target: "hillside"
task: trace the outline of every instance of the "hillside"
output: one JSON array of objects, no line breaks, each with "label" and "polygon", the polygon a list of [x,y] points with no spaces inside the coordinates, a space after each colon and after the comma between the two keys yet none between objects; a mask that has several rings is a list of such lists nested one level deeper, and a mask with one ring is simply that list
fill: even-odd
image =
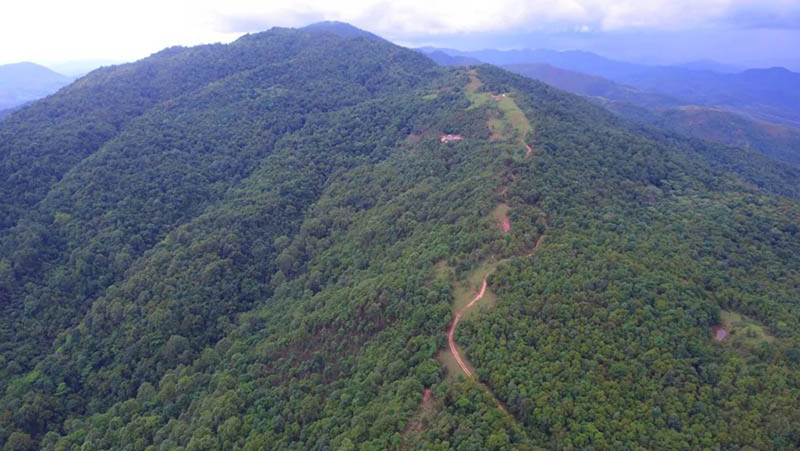
[{"label": "hillside", "polygon": [[800,163],[800,131],[793,127],[754,120],[723,109],[682,104],[679,100],[652,92],[618,84],[604,78],[558,68],[544,64],[533,63],[503,66],[509,71],[542,81],[558,88],[589,97],[634,122],[658,126],[686,135],[736,147],[753,150],[783,161],[795,164]]},{"label": "hillside", "polygon": [[644,111],[629,104],[600,101],[607,107],[632,121],[656,126],[675,131],[684,135],[707,140],[730,146],[753,150],[773,158],[796,165],[800,164],[800,130],[790,126],[753,120],[727,111],[715,108],[692,106]]},{"label": "hillside", "polygon": [[71,82],[70,78],[55,72],[45,67],[32,63],[25,62],[12,64],[0,65],[0,110],[9,109],[49,95]]},{"label": "hillside", "polygon": [[[800,245],[796,223],[800,213],[800,171],[747,150],[725,148],[628,122],[579,97],[494,67],[442,68],[422,54],[335,25],[335,29],[275,29],[243,37],[231,44],[167,49],[135,63],[101,69],[0,121],[0,316],[0,446],[4,449],[294,449],[779,448],[800,446],[797,394],[800,390]],[[713,341],[721,326],[731,338]]]},{"label": "hillside", "polygon": [[8,116],[15,111],[16,111],[17,108],[8,108],[6,109],[0,110],[0,121],[4,119],[4,118]]}]

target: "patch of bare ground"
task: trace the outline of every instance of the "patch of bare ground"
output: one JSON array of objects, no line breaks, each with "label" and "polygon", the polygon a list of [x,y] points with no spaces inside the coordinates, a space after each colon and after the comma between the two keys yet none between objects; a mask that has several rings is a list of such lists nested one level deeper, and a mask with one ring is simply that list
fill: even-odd
[{"label": "patch of bare ground", "polygon": [[406,423],[405,427],[401,433],[401,436],[405,437],[409,432],[418,432],[427,430],[429,426],[436,414],[440,409],[440,403],[435,400],[433,396],[430,388],[425,388],[417,411]]},{"label": "patch of bare ground", "polygon": [[723,310],[721,313],[721,324],[717,325],[712,328],[712,340],[716,343],[724,343],[738,350],[741,354],[745,354],[765,342],[772,343],[777,339],[770,334],[767,327],[753,318],[747,316],[736,312]]},{"label": "patch of bare ground", "polygon": [[508,213],[510,209],[508,205],[504,203],[500,203],[495,209],[492,214],[493,217],[502,231],[505,233],[509,233],[511,229],[511,223],[509,218]]}]

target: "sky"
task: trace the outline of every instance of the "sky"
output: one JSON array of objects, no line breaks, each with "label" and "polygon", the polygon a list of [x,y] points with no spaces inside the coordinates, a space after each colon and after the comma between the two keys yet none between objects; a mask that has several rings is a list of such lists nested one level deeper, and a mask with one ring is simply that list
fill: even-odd
[{"label": "sky", "polygon": [[219,0],[139,0],[132,2],[89,0],[9,0],[0,5],[0,64],[29,61],[52,66],[71,61],[129,61],[141,58],[169,46],[231,41],[246,33],[260,31],[276,26],[296,27],[323,20],[345,21],[402,45],[413,47],[428,45],[469,50],[488,48],[548,48],[558,50],[588,50],[608,57],[630,61],[665,64],[707,59],[743,66],[760,67],[782,65],[800,72],[800,0],[379,0],[269,0],[265,1]]}]

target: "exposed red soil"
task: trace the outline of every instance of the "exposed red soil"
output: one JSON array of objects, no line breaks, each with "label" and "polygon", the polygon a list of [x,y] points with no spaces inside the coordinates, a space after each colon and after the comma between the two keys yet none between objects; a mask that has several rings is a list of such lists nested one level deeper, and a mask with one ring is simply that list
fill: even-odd
[{"label": "exposed red soil", "polygon": [[454,332],[457,325],[460,320],[461,314],[457,312],[455,316],[454,320],[448,333],[448,344],[451,352],[455,358],[457,362],[466,376],[471,377],[471,372],[466,366],[461,358],[455,345],[454,338]]},{"label": "exposed red soil", "polygon": [[425,420],[426,416],[428,418],[435,414],[436,406],[433,402],[432,394],[430,388],[425,388],[423,392],[423,398],[416,413],[408,420],[405,427],[401,433],[401,437],[405,437],[409,432],[416,431],[423,431],[428,429]]},{"label": "exposed red soil", "polygon": [[502,219],[501,224],[502,229],[505,233],[509,232],[511,228],[510,219],[507,215],[504,215]]},{"label": "exposed red soil", "polygon": [[[453,354],[457,362],[467,377],[472,377],[472,374],[462,359],[456,347],[454,339],[454,332],[463,313],[469,309],[478,301],[483,298],[487,288],[487,280],[486,277],[483,281],[481,289],[476,295],[471,302],[455,314],[454,320],[448,333],[448,342],[451,353]],[[508,414],[507,410],[500,401],[495,399],[497,403],[497,407],[504,413]],[[427,394],[430,390],[426,389]],[[485,386],[485,384],[480,384]]]},{"label": "exposed red soil", "polygon": [[720,342],[727,338],[729,334],[729,331],[723,327],[719,326],[716,326],[712,328],[712,336],[713,341],[718,342]]},{"label": "exposed red soil", "polygon": [[487,281],[488,280],[484,279],[482,285],[482,286],[479,292],[471,302],[461,310],[461,312],[465,312],[470,308],[479,300],[483,297],[487,288]]},{"label": "exposed red soil", "polygon": [[526,156],[529,156],[531,154],[532,150],[533,149],[529,146],[531,145],[526,144]]}]

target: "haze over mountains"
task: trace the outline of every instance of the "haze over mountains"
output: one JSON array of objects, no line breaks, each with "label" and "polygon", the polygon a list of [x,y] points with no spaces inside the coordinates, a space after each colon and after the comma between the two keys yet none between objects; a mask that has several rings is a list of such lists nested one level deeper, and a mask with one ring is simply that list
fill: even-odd
[{"label": "haze over mountains", "polygon": [[709,140],[736,147],[751,149],[794,164],[800,164],[800,130],[790,125],[770,123],[749,118],[722,108],[686,104],[678,99],[654,92],[647,91],[616,83],[604,78],[566,70],[541,63],[506,65],[507,70],[548,83],[555,87],[586,96],[634,122],[652,125],[680,132],[685,135]]},{"label": "haze over mountains", "polygon": [[[323,23],[300,29],[274,28],[224,44],[169,48],[132,63],[98,69],[51,95],[17,110],[0,122],[0,361],[0,448],[5,449],[587,449],[788,449],[800,447],[800,301],[800,168],[758,151],[722,145],[630,121],[585,98],[494,66],[442,67],[424,55],[344,24]],[[651,95],[593,77],[587,87],[634,100]]]},{"label": "haze over mountains", "polygon": [[109,65],[114,62],[103,60],[93,60],[91,61],[77,61],[60,63],[53,66],[57,71],[35,63],[27,62],[0,65],[0,120],[22,105],[47,96],[54,93],[59,89],[67,85],[79,77],[103,65]]},{"label": "haze over mountains", "polygon": [[25,62],[13,64],[0,65],[0,110],[10,109],[53,93],[71,82],[72,78],[57,73],[45,67],[32,63]]},{"label": "haze over mountains", "polygon": [[[500,66],[534,63],[542,63],[563,69],[601,77],[642,90],[672,97],[684,104],[719,107],[765,121],[800,126],[800,75],[783,68],[751,69],[736,73],[723,73],[672,66],[649,66],[611,60],[591,53],[579,51],[523,50],[512,50],[508,51],[490,50],[465,52],[451,49],[436,49],[452,56],[473,58],[479,61]],[[435,51],[431,48],[422,48],[424,52]]]}]

